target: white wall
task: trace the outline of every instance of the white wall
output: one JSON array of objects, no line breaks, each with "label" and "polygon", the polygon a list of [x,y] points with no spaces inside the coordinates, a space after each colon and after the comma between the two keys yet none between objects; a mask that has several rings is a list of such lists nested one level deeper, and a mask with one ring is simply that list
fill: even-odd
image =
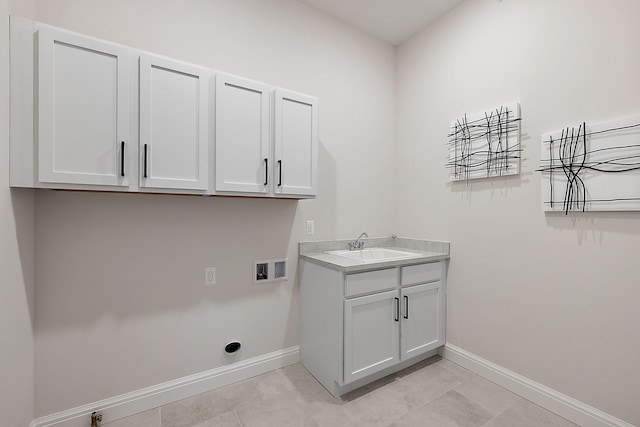
[{"label": "white wall", "polygon": [[[640,113],[640,3],[636,0],[539,0],[477,0],[467,1],[397,50],[397,175],[396,232],[401,235],[450,240],[452,248],[448,287],[448,341],[458,346],[631,423],[640,425],[638,398],[640,343],[638,337],[640,289],[638,251],[640,244],[640,213],[544,214],[541,210],[539,163],[541,133],[581,123],[598,122]],[[521,175],[517,177],[451,184],[445,167],[448,124],[460,114],[477,112],[514,101],[521,103],[523,155]]]},{"label": "white wall", "polygon": [[[34,361],[33,348],[33,326],[34,240],[33,228],[34,216],[34,205],[33,190],[9,190],[9,45],[8,36],[9,12],[18,8],[9,0],[0,0],[0,52],[0,122],[0,420],[0,424],[10,427],[23,427],[28,425],[33,417],[33,365]],[[26,1],[21,10],[27,15],[31,9]]]},{"label": "white wall", "polygon": [[[393,174],[394,48],[292,0],[190,0],[186,1],[124,0],[36,0],[36,17],[39,21],[318,96],[320,100],[319,196],[316,200],[304,201],[36,191],[35,391],[36,417],[212,368],[240,359],[224,359],[222,349],[227,340],[238,339],[243,343],[240,358],[248,358],[297,344],[297,288],[295,284],[297,241],[310,239],[303,234],[306,219],[316,220],[316,239],[356,237],[363,230],[374,236],[391,234]],[[252,261],[288,256],[290,280],[286,283],[257,286],[251,284]],[[204,267],[217,266],[218,285],[204,288]]]},{"label": "white wall", "polygon": [[[243,341],[242,359],[297,344],[297,293],[293,282],[257,287],[250,285],[250,261],[288,255],[295,276],[296,242],[304,239],[304,221],[316,220],[316,238],[348,238],[366,230],[371,235],[396,234],[452,241],[452,257],[449,273],[448,341],[632,423],[640,425],[640,411],[636,403],[640,346],[637,337],[640,265],[635,260],[640,237],[638,213],[572,215],[546,214],[540,212],[539,134],[586,120],[594,122],[639,113],[640,2],[633,0],[468,1],[398,49],[395,73],[393,49],[291,0],[112,1],[50,0],[0,2],[0,9],[62,27],[316,95],[320,98],[320,196],[314,201],[296,201],[35,191],[35,206],[31,190],[8,190],[7,102],[0,109],[0,219],[0,337],[8,343],[0,354],[0,411],[7,426],[25,426],[34,415],[32,321],[35,317],[35,417],[229,363],[220,347],[231,337]],[[522,103],[524,156],[520,177],[451,185],[445,167],[447,123],[462,113],[480,111],[512,100]],[[7,40],[1,39],[0,99],[7,99]],[[206,289],[202,284],[204,266],[218,266],[218,286]],[[33,284],[34,240],[37,258],[34,310]],[[397,120],[397,145],[394,150],[394,112]],[[507,260],[499,270],[495,260]]]}]

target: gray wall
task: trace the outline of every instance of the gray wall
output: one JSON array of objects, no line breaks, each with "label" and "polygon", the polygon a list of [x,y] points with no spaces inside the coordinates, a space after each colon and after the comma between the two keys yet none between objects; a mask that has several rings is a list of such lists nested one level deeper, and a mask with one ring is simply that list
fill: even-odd
[{"label": "gray wall", "polygon": [[[294,261],[289,282],[258,287],[251,285],[250,266],[252,260],[285,256],[296,260],[296,242],[304,239],[304,221],[316,220],[316,238],[348,238],[366,230],[371,235],[396,234],[452,241],[452,258],[449,271],[448,339],[452,343],[632,423],[640,425],[640,410],[636,404],[640,347],[637,337],[640,263],[636,262],[640,231],[636,213],[544,214],[540,211],[539,136],[543,132],[585,121],[595,122],[639,113],[640,76],[640,3],[634,0],[467,1],[397,50],[290,0],[134,1],[0,0],[0,14],[12,13],[99,37],[311,94],[320,97],[320,193],[316,201],[296,201],[8,190],[8,101],[0,109],[0,332],[4,344],[0,359],[0,411],[7,426],[26,426],[32,418],[208,369],[234,361],[222,358],[221,345],[231,337],[243,340],[242,359],[297,344],[297,298]],[[524,157],[520,177],[451,185],[445,167],[447,123],[464,112],[474,112],[516,100],[522,105]],[[1,39],[0,99],[8,99],[7,39]],[[212,289],[203,287],[203,268],[218,266],[218,284]],[[487,50],[497,42],[504,53],[487,60]]]},{"label": "gray wall", "polygon": [[[633,0],[544,0],[472,1],[466,1],[451,13],[400,47],[397,57],[398,124],[396,230],[399,234],[450,240],[452,245],[448,300],[448,342],[634,424],[640,425],[638,398],[640,343],[637,329],[640,324],[640,264],[637,257],[640,244],[640,213],[544,214],[541,210],[541,178],[535,170],[540,160],[540,134],[585,122],[591,123],[640,114],[640,2]],[[463,114],[478,112],[514,101],[521,103],[523,155],[521,176],[453,184],[448,181],[448,172],[443,166],[448,153],[445,145],[449,122]]]},{"label": "gray wall", "polygon": [[[28,425],[33,418],[34,379],[33,312],[34,263],[34,199],[32,190],[9,190],[9,65],[8,16],[14,5],[10,0],[0,0],[0,52],[0,122],[0,414],[1,424],[10,427],[23,427]],[[24,2],[21,9],[28,12],[30,7],[29,2]]]},{"label": "gray wall", "polygon": [[[356,236],[365,229],[370,235],[390,235],[392,227],[394,76],[394,48],[332,19],[294,0],[197,0],[169,2],[150,0],[104,0],[98,1],[44,0],[36,2],[36,20],[320,97],[319,195],[316,200],[302,201],[239,198],[83,193],[40,191],[36,193],[36,234],[35,399],[36,417],[292,346],[297,344],[297,288],[295,284],[298,241],[305,240],[305,220],[314,219],[317,227],[314,239]],[[290,281],[258,286],[252,284],[252,261],[288,257]],[[234,338],[244,343],[240,355],[232,360],[223,357],[223,345]],[[204,287],[204,268],[217,266],[217,286]]]}]

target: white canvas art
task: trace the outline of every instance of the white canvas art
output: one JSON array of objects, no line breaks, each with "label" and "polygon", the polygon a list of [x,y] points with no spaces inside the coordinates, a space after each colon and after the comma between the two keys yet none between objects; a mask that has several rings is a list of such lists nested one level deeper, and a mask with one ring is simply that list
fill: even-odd
[{"label": "white canvas art", "polygon": [[544,211],[559,211],[567,213],[571,211],[613,211],[640,210],[640,116],[590,125],[583,123],[577,126],[547,133],[542,136],[541,159],[542,207]]},{"label": "white canvas art", "polygon": [[464,181],[472,179],[496,177],[519,174],[520,156],[520,110],[518,102],[479,113],[466,114],[452,122],[449,135],[449,159],[446,165],[450,172],[450,181]]}]

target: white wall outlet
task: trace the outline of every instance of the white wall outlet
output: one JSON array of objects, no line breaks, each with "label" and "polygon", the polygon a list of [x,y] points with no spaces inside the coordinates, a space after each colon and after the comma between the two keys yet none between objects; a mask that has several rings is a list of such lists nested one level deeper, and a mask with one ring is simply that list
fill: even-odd
[{"label": "white wall outlet", "polygon": [[205,285],[209,286],[217,284],[216,283],[216,268],[214,267],[209,267],[205,269]]},{"label": "white wall outlet", "polygon": [[313,235],[314,233],[314,221],[312,220],[307,220],[306,223],[306,235]]}]

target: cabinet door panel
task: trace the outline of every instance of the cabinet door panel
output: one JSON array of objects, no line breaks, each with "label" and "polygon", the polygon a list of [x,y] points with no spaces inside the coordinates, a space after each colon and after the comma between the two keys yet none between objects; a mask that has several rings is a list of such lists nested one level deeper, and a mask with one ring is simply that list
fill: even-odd
[{"label": "cabinet door panel", "polygon": [[315,195],[317,191],[317,154],[318,122],[317,99],[304,95],[282,90],[275,90],[274,158],[275,164],[274,193],[285,195]]},{"label": "cabinet door panel", "polygon": [[[140,149],[143,154],[141,161],[146,163],[146,177],[144,176],[145,164],[141,168],[141,187],[154,188],[168,188],[206,190],[208,182],[208,95],[210,73],[207,69],[151,55],[140,55]],[[146,158],[144,155],[146,145]]]},{"label": "cabinet door panel", "polygon": [[394,290],[373,295],[346,300],[344,314],[344,382],[348,383],[391,366],[399,361],[399,322],[395,320],[400,315],[397,311],[397,300],[398,292]]},{"label": "cabinet door panel", "polygon": [[224,74],[217,74],[216,81],[216,191],[267,193],[268,189],[270,156],[269,151],[270,144],[269,133],[269,90],[267,85]]},{"label": "cabinet door panel", "polygon": [[401,290],[402,321],[401,332],[401,351],[403,360],[426,352],[444,344],[444,316],[442,286],[442,281],[405,288]]},{"label": "cabinet door panel", "polygon": [[38,139],[39,177],[40,182],[126,186],[130,183],[124,163],[128,158],[129,76],[129,51],[124,47],[66,32],[43,27],[38,30],[38,112],[39,116]]}]

